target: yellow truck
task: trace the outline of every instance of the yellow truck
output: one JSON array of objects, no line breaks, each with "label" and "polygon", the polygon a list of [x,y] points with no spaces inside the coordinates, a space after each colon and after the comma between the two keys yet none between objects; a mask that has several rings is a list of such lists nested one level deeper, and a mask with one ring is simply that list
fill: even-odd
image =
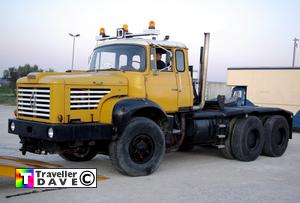
[{"label": "yellow truck", "polygon": [[231,107],[226,105],[224,96],[219,95],[217,101],[205,101],[205,90],[208,60],[209,33],[204,33],[204,45],[201,49],[201,55],[199,77],[199,87],[197,92],[191,76],[192,68],[188,62],[188,49],[183,43],[170,41],[168,35],[162,40],[157,39],[159,31],[155,29],[155,22],[150,22],[148,29],[140,34],[129,33],[127,25],[117,29],[117,35],[112,37],[105,34],[105,30],[101,29],[100,34],[97,38],[98,43],[93,52],[90,62],[90,68],[84,72],[46,73],[31,73],[26,77],[17,80],[17,108],[15,112],[16,118],[8,120],[8,132],[19,136],[22,144],[20,151],[24,154],[28,152],[39,154],[57,153],[66,160],[75,161],[86,161],[92,159],[99,153],[109,155],[114,167],[122,173],[131,176],[142,176],[152,174],[159,166],[166,152],[180,150],[185,151],[190,150],[196,145],[209,145],[218,148],[225,157],[242,161],[252,161],[262,154],[274,157],[279,157],[284,153],[292,136],[291,129],[293,115],[289,112],[278,108],[256,107]]}]

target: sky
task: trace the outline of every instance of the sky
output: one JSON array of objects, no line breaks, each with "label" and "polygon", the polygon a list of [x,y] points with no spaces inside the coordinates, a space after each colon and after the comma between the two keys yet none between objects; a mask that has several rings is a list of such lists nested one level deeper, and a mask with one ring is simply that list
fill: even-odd
[{"label": "sky", "polygon": [[[72,50],[72,39],[67,33],[81,34],[76,40],[74,69],[87,69],[89,56],[96,44],[95,37],[98,33],[100,27],[105,27],[107,34],[114,35],[117,28],[126,23],[129,27],[129,32],[140,33],[147,28],[150,20],[154,20],[157,28],[161,33],[160,38],[163,39],[165,35],[170,35],[170,40],[184,42],[189,48],[189,63],[198,69],[200,47],[203,43],[203,32],[211,32],[210,40],[208,80],[213,81],[226,81],[226,71],[228,67],[255,67],[259,66],[270,67],[286,67],[292,65],[293,41],[295,37],[300,38],[300,0],[187,0],[183,1],[169,0],[131,0],[127,1],[121,0],[26,0],[0,0],[0,72],[9,67],[27,64],[36,65],[45,70],[51,68],[57,71],[64,71],[71,68]],[[300,48],[297,48],[296,65],[300,67]]]}]

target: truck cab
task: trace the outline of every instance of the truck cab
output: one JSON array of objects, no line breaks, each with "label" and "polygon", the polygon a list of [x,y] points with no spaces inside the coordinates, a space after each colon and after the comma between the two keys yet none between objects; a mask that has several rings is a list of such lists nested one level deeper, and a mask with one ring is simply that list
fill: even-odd
[{"label": "truck cab", "polygon": [[[128,84],[128,97],[146,98],[160,105],[165,112],[169,113],[176,112],[181,109],[190,108],[193,106],[193,94],[190,85],[192,84],[190,74],[188,68],[188,55],[187,48],[183,43],[167,41],[168,40],[136,39],[123,39],[110,42],[105,42],[96,48],[95,48],[91,62],[90,71],[101,72],[110,71],[119,72],[127,78]],[[157,51],[161,51],[162,59],[165,65],[162,70],[157,68]]]}]

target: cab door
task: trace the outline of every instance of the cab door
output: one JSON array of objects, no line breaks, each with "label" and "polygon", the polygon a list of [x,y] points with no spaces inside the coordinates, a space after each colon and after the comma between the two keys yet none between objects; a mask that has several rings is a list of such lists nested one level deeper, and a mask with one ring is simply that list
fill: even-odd
[{"label": "cab door", "polygon": [[190,75],[188,68],[188,63],[186,51],[183,49],[176,49],[175,52],[175,64],[174,64],[176,68],[176,80],[178,88],[178,102],[177,100],[179,111],[188,111],[193,105],[193,100],[192,83]]},{"label": "cab door", "polygon": [[177,101],[178,103],[177,82],[176,77],[175,68],[173,67],[169,70],[158,71],[156,65],[156,57],[155,48],[151,48],[150,58],[150,62],[151,70],[147,76],[146,77],[146,98],[156,103],[161,107],[167,112],[178,112]]}]

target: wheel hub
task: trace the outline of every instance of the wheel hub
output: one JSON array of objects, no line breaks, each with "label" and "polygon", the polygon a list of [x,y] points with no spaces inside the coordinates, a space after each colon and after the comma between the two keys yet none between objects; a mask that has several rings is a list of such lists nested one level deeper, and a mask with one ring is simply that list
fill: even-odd
[{"label": "wheel hub", "polygon": [[285,134],[284,129],[277,129],[279,130],[275,133],[274,138],[275,139],[275,143],[280,146],[281,145],[283,144],[284,140],[284,136]]},{"label": "wheel hub", "polygon": [[247,145],[249,149],[254,149],[256,147],[257,143],[258,136],[258,132],[254,130],[253,130],[249,132],[247,139]]},{"label": "wheel hub", "polygon": [[154,143],[151,137],[147,135],[141,134],[142,135],[137,135],[131,142],[129,146],[129,151],[130,157],[135,163],[142,164],[147,162],[152,158],[154,151]]}]

